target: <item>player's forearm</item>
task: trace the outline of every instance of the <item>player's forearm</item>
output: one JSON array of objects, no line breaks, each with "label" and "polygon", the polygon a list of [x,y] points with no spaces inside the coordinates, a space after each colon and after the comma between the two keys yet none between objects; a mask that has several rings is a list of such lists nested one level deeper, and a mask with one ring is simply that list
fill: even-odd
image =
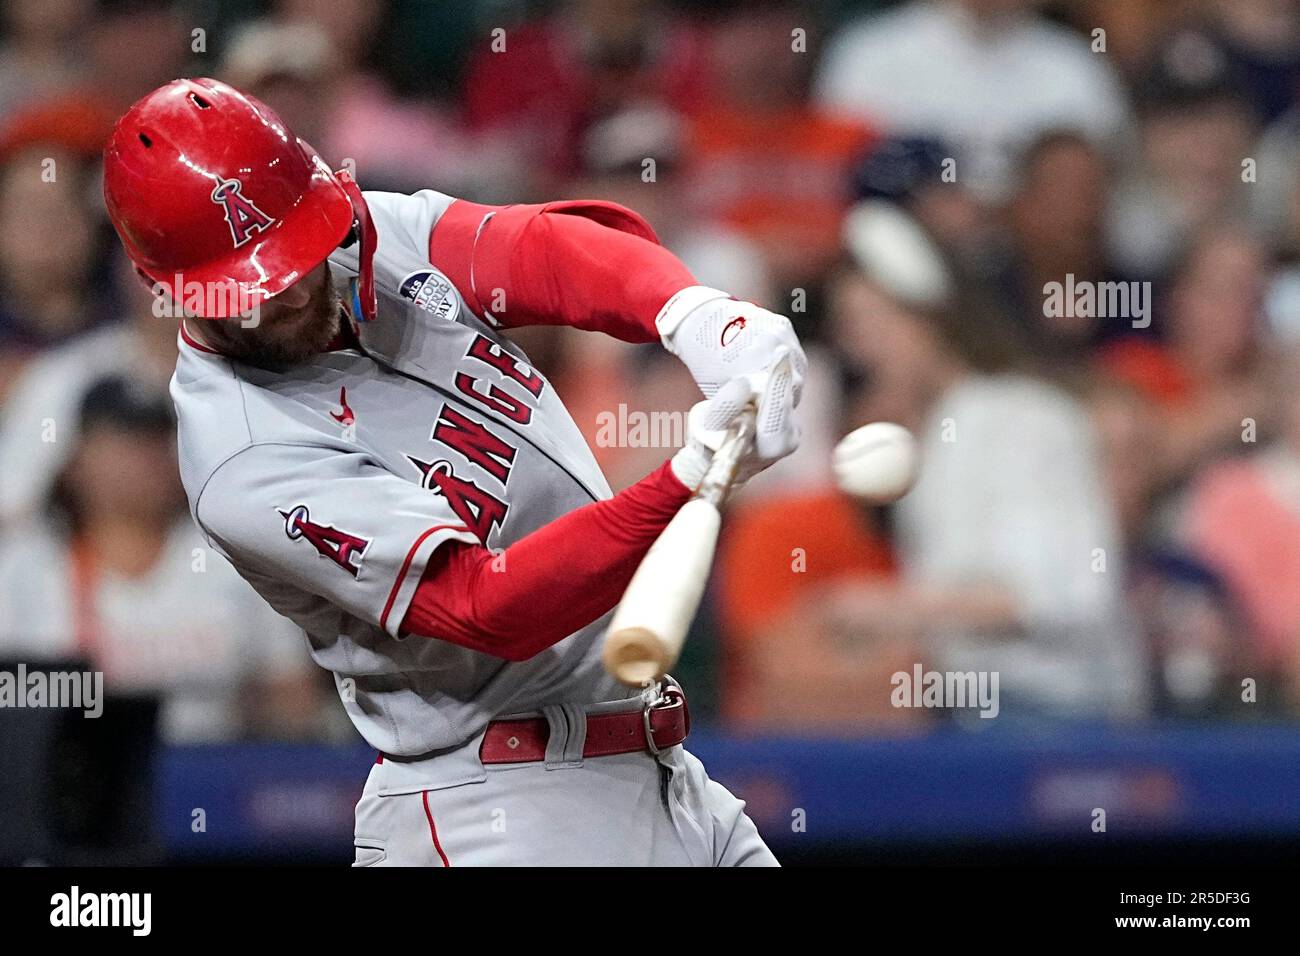
[{"label": "player's forearm", "polygon": [[612,218],[626,215],[625,228],[615,228],[588,217],[535,206],[516,206],[503,209],[456,201],[435,228],[430,241],[430,259],[449,276],[474,310],[507,328],[531,325],[566,325],[607,334],[631,343],[659,342],[655,319],[664,305],[677,291],[695,284],[695,279],[677,257],[654,241],[648,226],[628,211],[611,206],[603,210]]},{"label": "player's forearm", "polygon": [[427,567],[403,622],[402,632],[447,641],[509,660],[525,660],[596,620],[616,605],[646,551],[691,493],[666,465],[609,500],[589,504],[543,526],[498,554],[481,547],[452,544],[439,548]]}]

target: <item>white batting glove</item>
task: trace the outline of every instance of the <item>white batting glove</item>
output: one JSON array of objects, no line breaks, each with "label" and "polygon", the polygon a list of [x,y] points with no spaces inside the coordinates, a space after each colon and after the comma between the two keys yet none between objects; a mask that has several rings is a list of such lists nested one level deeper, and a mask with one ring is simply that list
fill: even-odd
[{"label": "white batting glove", "polygon": [[799,426],[794,419],[793,364],[786,352],[779,359],[775,371],[750,374],[731,379],[716,392],[712,399],[702,401],[693,406],[688,417],[686,443],[670,462],[675,475],[689,488],[695,490],[699,485],[711,461],[712,455],[720,446],[732,422],[752,400],[757,406],[754,443],[748,454],[740,462],[732,487],[737,490],[747,480],[797,448],[800,436]]},{"label": "white batting glove", "polygon": [[757,373],[771,373],[783,356],[789,355],[792,375],[791,383],[793,406],[799,404],[807,360],[789,319],[749,302],[739,301],[722,291],[702,286],[692,286],[678,292],[664,305],[655,321],[664,347],[683,361],[706,398],[712,399],[722,386],[733,379]]}]

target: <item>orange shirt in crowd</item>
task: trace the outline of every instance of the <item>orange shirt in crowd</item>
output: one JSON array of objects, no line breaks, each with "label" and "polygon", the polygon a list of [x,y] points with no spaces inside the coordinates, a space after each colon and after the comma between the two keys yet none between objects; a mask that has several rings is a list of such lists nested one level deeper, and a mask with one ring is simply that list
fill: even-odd
[{"label": "orange shirt in crowd", "polygon": [[719,614],[729,640],[742,642],[753,636],[757,630],[793,607],[800,596],[828,583],[867,577],[894,577],[897,563],[886,539],[870,526],[853,500],[834,489],[830,489],[805,496],[763,498],[744,504],[727,516],[719,563]]},{"label": "orange shirt in crowd", "polygon": [[1135,338],[1125,338],[1106,345],[1100,350],[1099,359],[1102,368],[1117,379],[1133,386],[1161,407],[1174,408],[1186,404],[1192,396],[1192,384],[1185,372],[1167,348],[1158,343]]},{"label": "orange shirt in crowd", "polygon": [[728,513],[718,560],[718,615],[723,628],[723,707],[737,719],[748,696],[745,660],[760,633],[826,585],[855,580],[890,578],[897,574],[892,549],[854,502],[833,488],[803,496],[760,498]]},{"label": "orange shirt in crowd", "polygon": [[[819,264],[829,261],[839,248],[841,219],[852,198],[847,187],[850,171],[876,136],[861,124],[822,114],[803,106],[764,113],[744,112],[723,106],[704,109],[693,115],[687,176],[692,207],[704,216],[725,221],[768,249],[778,273],[804,268],[803,261]],[[782,270],[783,259],[797,255],[799,260]]]}]

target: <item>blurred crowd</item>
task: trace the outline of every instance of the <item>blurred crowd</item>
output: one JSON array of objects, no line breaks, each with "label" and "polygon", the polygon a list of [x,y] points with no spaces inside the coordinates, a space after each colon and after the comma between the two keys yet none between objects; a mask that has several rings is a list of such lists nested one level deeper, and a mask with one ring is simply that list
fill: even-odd
[{"label": "blurred crowd", "polygon": [[[242,0],[0,0],[0,660],[84,658],[104,670],[109,687],[163,694],[167,735],[176,740],[346,735],[328,676],[314,672],[300,634],[261,602],[192,528],[178,479],[167,385],[176,352],[174,321],[158,318],[105,225],[97,154],[113,122],[136,98],[177,75],[215,75],[265,100],[336,168],[349,164],[367,189],[433,189],[488,203],[583,197],[617,200],[640,212],[701,281],[791,316],[811,355],[800,452],[747,486],[727,522],[716,574],[682,669],[698,713],[742,730],[899,733],[954,715],[891,706],[891,674],[924,670],[997,671],[1005,719],[1259,718],[1300,710],[1300,0],[551,0]],[[696,397],[686,370],[664,352],[561,329],[531,329],[517,338],[565,399],[615,488],[631,483],[672,453],[655,431],[602,431],[601,422],[685,413]],[[829,483],[829,450],[847,430],[876,419],[903,423],[918,435],[923,467],[915,489],[896,505],[875,509],[846,498]]]}]

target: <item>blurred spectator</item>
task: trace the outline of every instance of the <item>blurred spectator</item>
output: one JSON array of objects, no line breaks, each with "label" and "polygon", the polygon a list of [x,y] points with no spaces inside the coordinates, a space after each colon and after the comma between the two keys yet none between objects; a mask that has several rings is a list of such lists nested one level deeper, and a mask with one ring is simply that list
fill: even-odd
[{"label": "blurred spectator", "polygon": [[1097,433],[1105,484],[1126,546],[1137,549],[1159,533],[1153,525],[1156,500],[1167,483],[1164,420],[1159,407],[1143,389],[1124,379],[1101,374],[1089,383],[1088,395],[1093,424]]},{"label": "blurred spectator", "polygon": [[1281,679],[1291,708],[1300,707],[1300,583],[1300,352],[1292,353],[1282,383],[1287,405],[1285,426],[1279,439],[1248,457],[1210,466],[1197,478],[1190,492],[1183,524],[1187,545],[1222,575],[1245,617],[1252,661],[1262,669],[1263,675]]},{"label": "blurred spectator", "polygon": [[[1220,576],[1193,558],[1173,553],[1159,553],[1138,563],[1131,597],[1148,639],[1152,685],[1152,714],[1167,718],[1240,717],[1255,710],[1243,708],[1241,678],[1258,673],[1251,664],[1240,615]],[[1264,689],[1258,710],[1276,713],[1280,710],[1270,698],[1271,686]]]},{"label": "blurred spectator", "polygon": [[183,7],[171,0],[96,0],[96,11],[90,23],[84,80],[72,95],[93,103],[101,109],[109,126],[138,99],[153,89],[187,72],[186,65],[192,55],[192,25],[183,14]]},{"label": "blurred spectator", "polygon": [[[69,300],[88,297],[86,255],[86,234],[97,225],[103,202],[95,194],[99,152],[117,119],[134,101],[159,85],[185,73],[192,39],[176,5],[166,0],[95,0],[93,14],[84,13],[85,35],[65,41],[74,48],[80,43],[75,70],[66,84],[62,81],[9,116],[0,130],[0,219],[5,233],[0,241],[31,248],[6,248],[0,281],[48,288],[51,303],[33,308],[31,302],[6,299],[0,307],[10,314],[0,319],[0,345],[10,336],[3,329],[22,324],[29,342],[13,341],[16,349],[63,338],[80,328],[79,308]],[[55,180],[41,163],[47,159],[60,160]],[[34,223],[60,223],[60,232],[32,229]],[[65,14],[66,0],[55,0],[55,15]],[[43,3],[33,16],[44,17],[47,6]],[[57,22],[50,27],[64,35]]]},{"label": "blurred spectator", "polygon": [[82,65],[78,50],[78,43],[93,5],[93,0],[5,0],[0,7],[0,17],[3,21],[3,42],[0,46],[0,123],[16,109],[36,100],[67,89],[79,78]]},{"label": "blurred spectator", "polygon": [[[1132,712],[1141,702],[1140,657],[1121,605],[1123,557],[1114,515],[1104,488],[1095,439],[1083,407],[1031,373],[1012,336],[998,337],[1001,317],[955,308],[955,300],[887,292],[900,270],[891,263],[898,241],[879,229],[868,241],[849,241],[856,267],[841,274],[833,300],[832,333],[878,385],[863,407],[858,422],[884,418],[908,425],[919,435],[923,464],[916,487],[896,506],[898,552],[905,584],[921,588],[970,589],[979,601],[950,610],[947,623],[930,618],[935,653],[952,670],[999,670],[1005,699],[1056,714]],[[1001,601],[1002,615],[983,613]]]},{"label": "blurred spectator", "polygon": [[1212,228],[1197,237],[1172,275],[1161,344],[1130,339],[1115,343],[1102,351],[1101,362],[1112,373],[1138,386],[1162,410],[1163,474],[1169,481],[1181,477],[1207,456],[1241,449],[1243,431],[1268,430],[1276,418],[1276,399],[1271,395],[1262,308],[1271,263],[1265,247],[1253,236],[1234,227]]},{"label": "blurred spectator", "polygon": [[320,31],[333,55],[333,67],[339,73],[345,75],[364,70],[378,36],[384,17],[390,13],[392,5],[387,0],[284,0],[273,0],[274,20],[290,24],[305,25]]},{"label": "blurred spectator", "polygon": [[1113,192],[1109,226],[1112,258],[1126,274],[1155,279],[1171,266],[1187,236],[1222,221],[1246,218],[1248,196],[1244,160],[1252,155],[1251,145],[1258,126],[1252,105],[1221,50],[1200,33],[1182,30],[1163,46],[1154,65],[1137,87],[1140,152]]},{"label": "blurred spectator", "polygon": [[[803,685],[803,658],[821,662],[823,672],[852,680],[874,672],[878,681],[854,697],[859,720],[886,720],[887,676],[907,659],[948,670],[999,671],[1004,713],[1070,715],[1136,713],[1145,699],[1142,651],[1122,603],[1123,552],[1087,414],[1076,401],[1026,371],[1013,334],[998,335],[1003,319],[962,308],[937,250],[909,219],[878,205],[856,209],[846,224],[846,245],[853,259],[832,282],[828,331],[846,366],[863,384],[846,410],[844,428],[882,419],[900,422],[917,432],[924,458],[917,486],[893,508],[900,582],[891,586],[878,541],[844,503],[823,502],[821,521],[786,530],[786,540],[753,529],[779,527],[780,500],[771,499],[731,533],[723,567],[725,619],[737,641],[752,627],[743,609],[749,602],[772,603],[759,594],[802,593],[800,627],[786,616],[783,640],[732,648],[740,673],[765,674],[787,722],[823,712],[810,683]],[[816,577],[796,574],[797,547],[813,563],[857,573],[861,581],[825,593]],[[760,688],[741,683],[731,712],[743,714]],[[868,664],[862,648],[878,650],[880,670]],[[838,632],[859,635],[856,645],[832,639]],[[787,587],[771,583],[784,574],[798,579]]]},{"label": "blurred spectator", "polygon": [[1209,32],[1221,46],[1234,74],[1249,93],[1258,114],[1265,121],[1274,120],[1294,105],[1300,92],[1300,7],[1292,0],[1212,0],[1210,5]]},{"label": "blurred spectator", "polygon": [[1011,160],[1033,137],[1047,129],[1074,129],[1107,143],[1122,132],[1128,119],[1124,96],[1107,62],[1075,34],[1044,21],[1035,11],[1036,0],[936,0],[910,3],[845,28],[831,41],[817,82],[818,97],[824,105],[883,127],[886,132],[940,136],[957,147],[958,175],[983,195],[1001,196],[1011,178]]},{"label": "blurred spectator", "polygon": [[223,80],[269,104],[297,135],[321,151],[332,167],[338,168],[340,158],[328,154],[326,147],[333,107],[335,54],[327,32],[314,22],[255,20],[243,25],[235,32],[225,50],[220,71]]},{"label": "blurred spectator", "polygon": [[0,401],[4,398],[21,365],[39,349],[63,341],[106,318],[100,304],[100,269],[101,239],[91,207],[92,172],[87,160],[53,143],[24,148],[0,159],[0,372]]},{"label": "blurred spectator", "polygon": [[1189,18],[1205,6],[1204,0],[1052,0],[1051,9],[1090,39],[1097,28],[1104,31],[1105,53],[1129,82],[1148,69],[1157,48],[1176,24]]},{"label": "blurred spectator", "polygon": [[710,93],[692,117],[689,153],[688,188],[690,205],[743,231],[761,247],[775,282],[782,289],[807,285],[821,276],[838,254],[840,220],[851,198],[847,183],[853,163],[871,140],[873,132],[860,120],[834,116],[810,101],[807,94],[813,55],[799,39],[809,31],[808,5],[790,0],[764,0],[731,8],[710,25]]},{"label": "blurred spectator", "polygon": [[945,164],[954,151],[937,139],[921,136],[900,136],[884,139],[870,148],[853,173],[854,191],[858,200],[880,199],[896,205],[913,217],[941,248],[957,270],[968,275],[982,275],[995,268],[994,260],[1000,249],[992,214],[986,204],[980,201],[962,180],[946,175]]},{"label": "blurred spectator", "polygon": [[122,379],[103,379],[91,387],[82,400],[76,451],[62,473],[51,503],[52,515],[11,529],[0,546],[0,646],[6,656],[39,659],[83,657],[104,672],[107,685],[118,693],[149,692],[164,695],[163,731],[170,741],[226,739],[242,731],[292,737],[318,728],[322,695],[315,690],[301,632],[270,609],[227,563],[208,551],[187,513],[175,459],[175,434],[167,395]]},{"label": "blurred spectator", "polygon": [[0,531],[20,519],[31,517],[41,508],[76,447],[77,407],[92,382],[114,373],[147,387],[164,391],[175,367],[177,328],[175,319],[156,317],[153,312],[154,299],[120,248],[112,254],[114,281],[100,294],[115,304],[122,321],[96,329],[37,356],[13,378],[10,400],[0,407],[0,461],[23,463],[0,471]]},{"label": "blurred spectator", "polygon": [[701,96],[707,71],[700,34],[692,22],[670,14],[661,0],[564,0],[554,13],[516,26],[491,23],[492,32],[477,43],[467,68],[464,91],[466,117],[475,132],[508,136],[529,161],[550,175],[552,182],[539,185],[542,190],[571,174],[578,164],[579,143],[585,129],[593,122],[633,103],[656,102],[687,114]]},{"label": "blurred spectator", "polygon": [[365,188],[407,190],[433,188],[456,195],[479,197],[518,182],[521,173],[491,144],[468,137],[451,106],[428,99],[399,98],[367,64],[378,37],[386,5],[368,0],[280,0],[273,17],[248,23],[233,36],[222,63],[222,78],[270,104],[296,133],[318,150],[334,169],[350,163]]},{"label": "blurred spectator", "polygon": [[1059,371],[1080,363],[1078,358],[1100,339],[1130,333],[1138,316],[1130,298],[1126,315],[1102,315],[1110,309],[1046,309],[1048,286],[1081,288],[1086,284],[1105,289],[1104,284],[1120,280],[1107,261],[1104,225],[1109,171],[1104,154],[1076,132],[1048,132],[1031,144],[1018,162],[1016,182],[1005,212],[1009,255],[999,270],[998,281],[1005,309],[1021,323],[1035,352]]}]

